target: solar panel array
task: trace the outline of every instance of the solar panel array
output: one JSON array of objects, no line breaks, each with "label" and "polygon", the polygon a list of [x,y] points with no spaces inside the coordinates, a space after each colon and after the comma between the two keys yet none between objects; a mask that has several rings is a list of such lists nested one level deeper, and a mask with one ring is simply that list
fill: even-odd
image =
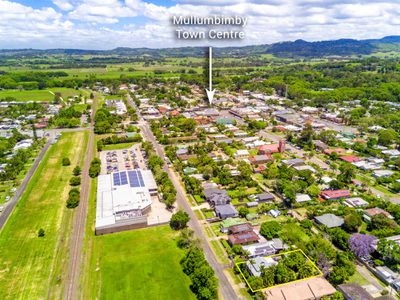
[{"label": "solar panel array", "polygon": [[[124,171],[113,173],[113,185],[116,186],[125,185],[129,183],[132,188],[133,187],[144,187],[145,185],[142,174],[139,170],[131,170],[129,171]],[[129,182],[128,181],[129,178]]]}]

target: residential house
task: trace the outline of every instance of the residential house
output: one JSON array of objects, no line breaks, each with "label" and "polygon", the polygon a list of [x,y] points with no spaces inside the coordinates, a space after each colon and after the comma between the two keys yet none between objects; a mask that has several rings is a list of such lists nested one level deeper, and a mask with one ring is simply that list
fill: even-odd
[{"label": "residential house", "polygon": [[209,189],[204,189],[204,194],[206,201],[207,201],[213,206],[225,205],[230,203],[231,199],[228,195],[226,190],[222,190],[218,188],[207,188]]},{"label": "residential house", "polygon": [[222,205],[219,205],[214,208],[216,214],[220,219],[224,219],[232,217],[237,217],[238,215],[238,213],[234,206],[230,204],[226,204]]},{"label": "residential house", "polygon": [[263,268],[267,268],[278,264],[279,263],[272,258],[270,257],[262,257],[258,256],[246,262],[246,266],[248,271],[249,271],[250,275],[258,277],[261,276],[261,272]]},{"label": "residential house", "polygon": [[229,235],[228,238],[228,243],[233,246],[234,245],[246,245],[256,243],[259,241],[260,237],[252,230],[251,231],[247,231]]},{"label": "residential house", "polygon": [[343,204],[344,204],[350,207],[356,208],[368,206],[369,203],[363,199],[359,197],[352,197],[354,198],[349,198],[345,200],[344,200]]},{"label": "residential house", "polygon": [[258,154],[262,155],[267,154],[279,153],[283,153],[285,150],[285,142],[284,140],[280,140],[279,142],[280,143],[263,145],[258,148]]},{"label": "residential house", "polygon": [[326,226],[328,228],[333,228],[342,226],[344,222],[344,219],[333,214],[330,213],[315,217],[315,220],[318,224]]},{"label": "residential house", "polygon": [[326,191],[322,191],[320,194],[321,197],[327,200],[336,200],[350,197],[351,195],[349,190],[324,190]]},{"label": "residential house", "polygon": [[293,158],[295,159],[290,159],[282,160],[281,162],[286,165],[290,167],[299,166],[304,165],[305,164],[303,160],[299,158]]},{"label": "residential house", "polygon": [[270,154],[268,155],[264,154],[266,155],[260,155],[250,156],[249,159],[250,163],[254,165],[262,164],[273,161],[273,159],[271,155]]},{"label": "residential house", "polygon": [[275,198],[272,194],[268,193],[263,193],[261,194],[257,194],[255,200],[255,201],[260,202],[274,202]]},{"label": "residential house", "polygon": [[381,214],[390,219],[394,219],[392,215],[386,211],[378,207],[374,207],[376,208],[371,208],[364,210],[364,214],[363,216],[366,221],[371,221],[372,217],[376,216],[377,215]]}]

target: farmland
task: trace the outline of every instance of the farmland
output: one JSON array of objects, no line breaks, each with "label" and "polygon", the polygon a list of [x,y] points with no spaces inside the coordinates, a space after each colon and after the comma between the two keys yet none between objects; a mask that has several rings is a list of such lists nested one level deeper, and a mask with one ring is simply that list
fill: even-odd
[{"label": "farmland", "polygon": [[[62,280],[68,256],[68,240],[73,212],[65,207],[65,202],[69,188],[68,182],[74,165],[81,164],[88,134],[81,132],[63,134],[59,141],[49,149],[27,187],[18,205],[0,234],[0,293],[3,299],[37,299],[49,297],[58,298],[60,290],[59,284]],[[71,165],[67,167],[61,167],[61,161],[63,157],[70,157]],[[45,230],[45,236],[40,238],[36,235],[41,227]]]},{"label": "farmland", "polygon": [[56,88],[52,88],[44,90],[0,90],[0,99],[3,99],[7,97],[12,97],[19,101],[39,101],[37,102],[46,101],[52,101],[54,98],[54,93],[58,92],[61,93],[61,97],[66,98],[81,94],[84,95],[88,93],[86,91],[71,89],[73,88],[62,88],[58,87]]}]

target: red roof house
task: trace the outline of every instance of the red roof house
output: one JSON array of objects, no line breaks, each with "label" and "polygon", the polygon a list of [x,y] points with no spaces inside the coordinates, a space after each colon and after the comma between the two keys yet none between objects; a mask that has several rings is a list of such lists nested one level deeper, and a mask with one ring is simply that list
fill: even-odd
[{"label": "red roof house", "polygon": [[352,163],[357,162],[361,160],[359,157],[352,155],[348,155],[346,156],[340,156],[340,159],[349,163]]},{"label": "red roof house", "polygon": [[280,140],[279,143],[266,145],[263,145],[258,148],[258,154],[266,154],[279,153],[283,153],[285,150],[285,142],[284,140]]},{"label": "red roof house", "polygon": [[321,197],[327,200],[335,200],[343,198],[347,198],[351,196],[350,191],[348,190],[325,190],[327,191],[322,191],[320,194]]},{"label": "red roof house", "polygon": [[253,243],[258,242],[260,238],[258,236],[254,231],[245,231],[247,232],[243,232],[235,234],[229,235],[228,240],[228,242],[232,245],[238,245],[249,244]]}]

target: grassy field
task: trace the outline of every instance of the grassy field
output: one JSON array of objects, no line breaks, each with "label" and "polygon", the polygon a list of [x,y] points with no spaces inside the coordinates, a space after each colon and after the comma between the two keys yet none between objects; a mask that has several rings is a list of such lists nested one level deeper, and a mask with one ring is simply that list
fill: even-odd
[{"label": "grassy field", "polygon": [[52,93],[60,92],[62,97],[65,99],[77,95],[79,96],[81,94],[86,96],[87,92],[82,90],[77,90],[70,88],[50,88],[52,89],[40,90],[0,90],[0,99],[8,97],[14,97],[18,101],[50,101],[54,100],[54,96]]},{"label": "grassy field", "polygon": [[171,299],[196,299],[189,287],[191,280],[183,273],[179,262],[183,255],[183,251],[177,248],[174,238],[176,234],[167,226],[161,226],[99,236],[93,236],[93,231],[89,232],[92,236],[88,238],[85,250],[90,257],[86,262],[90,264],[84,267],[84,290],[81,294],[81,299],[133,299],[137,300],[144,299],[164,300]]},{"label": "grassy field", "polygon": [[[76,164],[81,164],[88,136],[85,132],[64,133],[59,141],[49,149],[27,187],[25,192],[6,225],[0,233],[0,291],[1,299],[31,299],[60,298],[60,283],[65,275],[68,258],[68,245],[70,228],[73,212],[65,207],[65,202],[70,188],[68,183],[72,170]],[[70,157],[71,165],[67,167],[61,167],[61,161],[63,157]],[[37,238],[37,232],[42,227],[45,231],[45,237]]]},{"label": "grassy field", "polygon": [[102,151],[106,151],[117,150],[127,149],[131,147],[135,144],[138,144],[134,142],[131,143],[124,143],[116,144],[104,145]]}]

